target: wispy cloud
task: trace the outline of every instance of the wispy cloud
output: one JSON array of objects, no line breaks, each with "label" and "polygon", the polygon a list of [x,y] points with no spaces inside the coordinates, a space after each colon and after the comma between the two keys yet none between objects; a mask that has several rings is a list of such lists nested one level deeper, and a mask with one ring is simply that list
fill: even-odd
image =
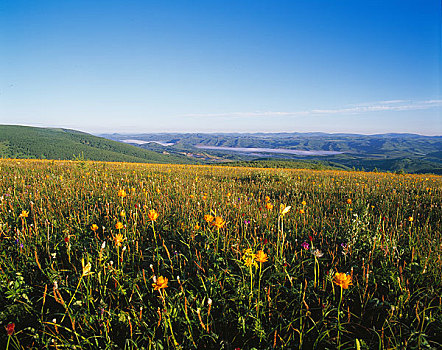
[{"label": "wispy cloud", "polygon": [[299,111],[264,111],[242,112],[211,113],[205,114],[200,113],[196,114],[186,114],[185,117],[235,117],[239,118],[246,117],[260,117],[285,116],[289,117],[312,116],[318,116],[352,114],[361,114],[373,112],[403,111],[420,110],[425,110],[440,107],[442,107],[442,100],[428,100],[422,101],[400,100],[389,100],[387,101],[380,101],[347,106],[342,108],[324,109],[315,109]]}]

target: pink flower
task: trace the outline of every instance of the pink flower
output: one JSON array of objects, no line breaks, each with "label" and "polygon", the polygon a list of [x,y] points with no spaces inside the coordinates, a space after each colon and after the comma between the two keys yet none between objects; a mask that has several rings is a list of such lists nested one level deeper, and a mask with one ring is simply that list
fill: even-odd
[{"label": "pink flower", "polygon": [[304,241],[301,245],[305,250],[308,250],[310,246],[308,242]]}]

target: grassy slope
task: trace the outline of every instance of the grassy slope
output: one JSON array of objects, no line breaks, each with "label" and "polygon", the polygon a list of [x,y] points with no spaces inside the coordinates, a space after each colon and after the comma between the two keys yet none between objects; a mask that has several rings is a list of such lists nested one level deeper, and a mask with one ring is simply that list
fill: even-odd
[{"label": "grassy slope", "polygon": [[183,157],[161,154],[146,150],[141,149],[137,147],[98,137],[85,133],[73,130],[63,129],[37,128],[33,127],[9,125],[0,125],[0,157],[22,158],[65,159],[74,159],[82,154],[85,159],[108,161],[143,162],[166,163],[190,163],[191,161]]}]

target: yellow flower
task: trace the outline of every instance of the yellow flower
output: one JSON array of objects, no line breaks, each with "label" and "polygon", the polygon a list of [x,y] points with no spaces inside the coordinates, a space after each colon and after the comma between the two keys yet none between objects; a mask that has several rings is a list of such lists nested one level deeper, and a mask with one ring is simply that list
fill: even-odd
[{"label": "yellow flower", "polygon": [[120,234],[117,234],[114,238],[115,245],[119,247],[123,244],[121,243],[126,239],[124,239],[122,234],[118,233]]},{"label": "yellow flower", "polygon": [[121,222],[117,222],[115,226],[115,228],[119,230],[123,228],[124,226]]},{"label": "yellow flower", "polygon": [[271,210],[273,209],[273,204],[272,204],[268,202],[267,204],[266,202],[266,209]]},{"label": "yellow flower", "polygon": [[91,269],[91,263],[86,263],[88,264],[84,265],[84,259],[82,259],[82,277],[89,276],[87,275],[91,275],[94,273],[90,271]]},{"label": "yellow flower", "polygon": [[250,255],[254,255],[252,249],[250,248],[246,248],[248,249],[243,250],[243,255],[245,256]]},{"label": "yellow flower", "polygon": [[123,209],[120,213],[121,218],[122,217],[125,217],[126,215],[125,211]]},{"label": "yellow flower", "polygon": [[212,221],[212,225],[217,227],[218,228],[222,228],[225,224],[226,222],[220,217],[216,217],[214,221],[213,223]]},{"label": "yellow flower", "polygon": [[160,276],[156,281],[156,282],[151,285],[154,287],[154,290],[158,290],[163,289],[168,287],[168,279],[166,277]]},{"label": "yellow flower", "polygon": [[347,204],[349,204],[349,206],[352,202],[353,201],[349,198],[348,200],[347,198]]},{"label": "yellow flower", "polygon": [[280,204],[280,215],[283,216],[290,211],[291,207],[292,206],[285,206],[284,204]]},{"label": "yellow flower", "polygon": [[351,284],[352,286],[352,280],[351,275],[346,275],[348,274],[336,272],[333,279],[333,282],[337,285],[344,289],[348,289]]},{"label": "yellow flower", "polygon": [[306,201],[304,201],[306,200],[302,201],[302,205],[305,206],[306,205]]},{"label": "yellow flower", "polygon": [[156,221],[159,215],[158,214],[156,211],[157,210],[151,209],[148,214],[148,218],[152,221]]},{"label": "yellow flower", "polygon": [[268,259],[267,253],[266,255],[262,250],[259,250],[256,255],[255,258],[255,260],[261,263],[263,263],[267,261]]},{"label": "yellow flower", "polygon": [[265,202],[269,202],[270,201],[270,197],[268,196],[265,197]]},{"label": "yellow flower", "polygon": [[243,251],[243,254],[242,259],[247,267],[251,267],[252,265],[256,267],[258,266],[258,265],[255,259],[257,255],[253,253],[252,249],[248,248]]},{"label": "yellow flower", "polygon": [[127,195],[124,189],[122,189],[118,191],[118,196],[123,198],[127,196]]},{"label": "yellow flower", "polygon": [[[258,267],[258,265],[254,258],[255,257],[249,256],[244,259],[243,258],[245,266],[250,267],[253,265],[253,266]],[[253,255],[255,255],[254,253]]]},{"label": "yellow flower", "polygon": [[209,214],[205,214],[207,215],[204,215],[204,220],[208,223],[212,222],[214,219],[215,218],[211,215]]},{"label": "yellow flower", "polygon": [[98,226],[95,224],[94,223],[91,227],[91,230],[95,232],[98,230]]},{"label": "yellow flower", "polygon": [[414,219],[411,215],[408,219],[409,222],[413,222],[414,220]]},{"label": "yellow flower", "polygon": [[18,216],[21,218],[27,218],[29,214],[29,212],[24,210],[23,210],[21,214]]}]

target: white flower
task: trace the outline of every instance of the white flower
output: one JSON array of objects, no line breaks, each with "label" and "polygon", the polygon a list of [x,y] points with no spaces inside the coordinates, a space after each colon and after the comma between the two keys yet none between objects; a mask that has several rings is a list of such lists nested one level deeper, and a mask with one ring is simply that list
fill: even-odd
[{"label": "white flower", "polygon": [[315,257],[319,258],[323,256],[324,254],[323,252],[318,249],[315,249],[312,253]]}]

